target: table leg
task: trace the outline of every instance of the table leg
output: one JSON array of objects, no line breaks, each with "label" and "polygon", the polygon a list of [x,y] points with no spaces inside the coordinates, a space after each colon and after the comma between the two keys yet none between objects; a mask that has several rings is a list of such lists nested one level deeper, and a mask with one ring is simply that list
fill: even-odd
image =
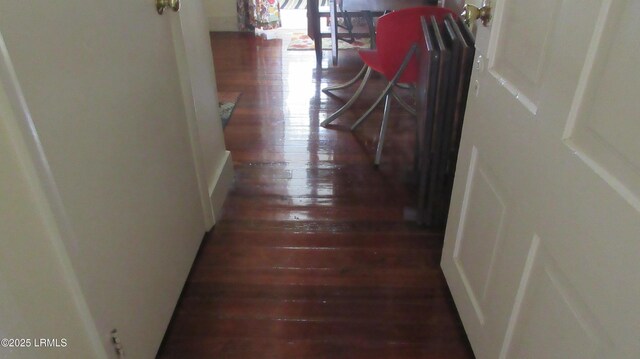
[{"label": "table leg", "polygon": [[317,0],[308,0],[307,14],[308,20],[308,32],[310,37],[314,40],[314,44],[316,56],[317,63],[321,65],[322,59],[322,38],[320,28],[319,1]]},{"label": "table leg", "polygon": [[331,35],[332,47],[332,62],[335,67],[338,63],[338,35],[337,12],[337,0],[329,0],[330,6]]}]

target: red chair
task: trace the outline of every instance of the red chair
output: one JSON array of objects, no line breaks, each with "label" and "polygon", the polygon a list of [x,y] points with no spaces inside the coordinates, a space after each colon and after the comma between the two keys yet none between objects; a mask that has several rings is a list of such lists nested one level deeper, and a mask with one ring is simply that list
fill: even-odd
[{"label": "red chair", "polygon": [[391,97],[395,98],[406,110],[415,116],[415,111],[394,92],[394,87],[400,84],[414,85],[418,79],[419,69],[416,52],[418,45],[423,43],[423,31],[421,25],[421,17],[435,17],[438,23],[442,23],[446,15],[451,14],[455,17],[457,16],[454,12],[446,8],[431,6],[423,6],[398,10],[387,14],[379,18],[376,33],[376,49],[368,50],[359,50],[359,54],[365,64],[363,68],[355,78],[345,84],[322,89],[326,93],[345,88],[353,84],[364,74],[363,79],[359,87],[347,103],[320,124],[325,127],[352,106],[363,90],[373,70],[383,75],[389,83],[373,105],[351,126],[351,131],[360,125],[379,104],[382,100],[386,100],[378,145],[374,164],[379,165],[390,110]]}]

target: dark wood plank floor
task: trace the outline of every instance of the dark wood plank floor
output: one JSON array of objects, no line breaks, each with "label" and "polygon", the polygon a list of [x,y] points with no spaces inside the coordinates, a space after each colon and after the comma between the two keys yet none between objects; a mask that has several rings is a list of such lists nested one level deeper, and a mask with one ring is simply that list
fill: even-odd
[{"label": "dark wood plank floor", "polygon": [[[399,110],[394,111],[380,169],[371,166],[382,113],[378,112],[353,134],[346,127],[366,108],[362,104],[327,130],[317,125],[342,103],[321,93],[321,87],[348,79],[362,66],[353,52],[341,51],[341,67],[316,70],[313,51],[286,52],[280,40],[264,40],[245,34],[213,33],[212,41],[219,91],[242,91],[242,96],[225,131],[226,143],[234,158],[237,181],[225,205],[224,216],[205,239],[158,357],[164,358],[473,358],[439,266],[443,236],[442,231],[424,229],[403,221],[403,210],[413,204],[413,190],[405,175],[411,167],[416,124]],[[379,78],[367,91],[361,103],[370,104],[384,84]]]}]

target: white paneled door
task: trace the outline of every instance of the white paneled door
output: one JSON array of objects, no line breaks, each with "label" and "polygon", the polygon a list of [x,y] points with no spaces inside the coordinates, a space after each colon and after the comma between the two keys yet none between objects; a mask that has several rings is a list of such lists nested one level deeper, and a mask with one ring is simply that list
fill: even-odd
[{"label": "white paneled door", "polygon": [[477,54],[466,115],[442,262],[443,269],[477,358],[640,358],[640,163],[640,40],[640,2],[633,0],[493,0],[494,17],[489,27],[477,26]]}]

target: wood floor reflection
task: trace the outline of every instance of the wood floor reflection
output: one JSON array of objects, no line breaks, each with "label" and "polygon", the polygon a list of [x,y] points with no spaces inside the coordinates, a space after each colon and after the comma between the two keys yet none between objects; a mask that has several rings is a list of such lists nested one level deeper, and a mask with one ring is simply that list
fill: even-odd
[{"label": "wood floor reflection", "polygon": [[[354,52],[342,51],[338,69],[325,64],[318,72],[313,51],[285,51],[281,40],[264,40],[247,34],[213,33],[212,42],[219,90],[243,93],[225,132],[226,146],[232,153],[236,174],[235,186],[226,202],[224,216],[205,239],[158,357],[164,358],[473,358],[439,266],[443,233],[418,227],[403,220],[403,211],[415,202],[412,185],[406,179],[413,160],[415,122],[396,105],[388,131],[380,169],[372,166],[381,118],[381,109],[352,134],[347,128],[385,86],[379,78],[366,90],[360,105],[326,129],[318,124],[344,102],[321,93],[323,86],[346,81],[362,66]],[[346,100],[348,90],[339,95]]]}]

